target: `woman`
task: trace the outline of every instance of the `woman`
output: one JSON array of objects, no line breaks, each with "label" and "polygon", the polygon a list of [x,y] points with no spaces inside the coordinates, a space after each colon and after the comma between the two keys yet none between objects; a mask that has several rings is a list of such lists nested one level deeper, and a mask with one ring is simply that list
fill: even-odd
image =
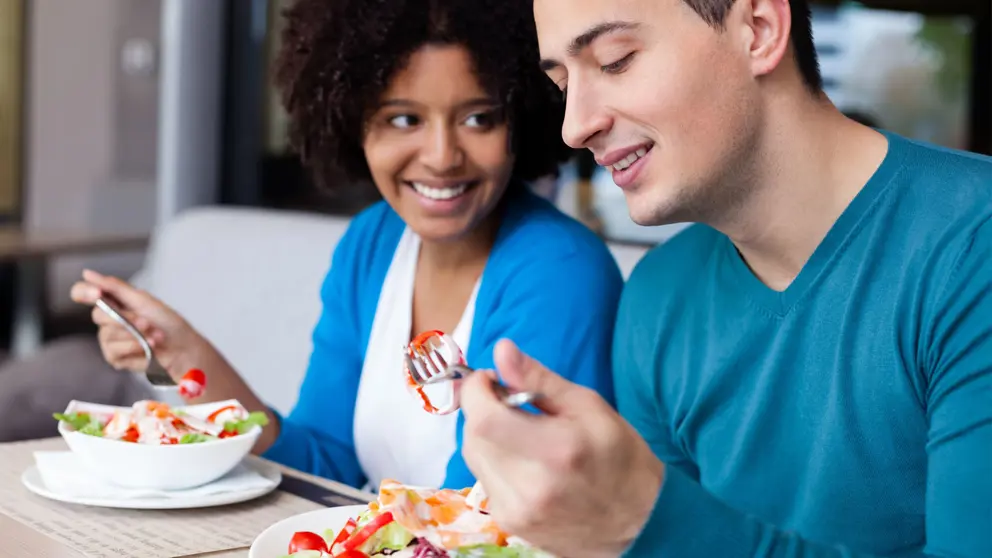
[{"label": "woman", "polygon": [[[534,26],[528,1],[389,0],[377,2],[298,0],[289,11],[276,75],[291,122],[291,141],[319,180],[339,167],[357,182],[371,178],[384,199],[356,216],[335,251],[321,294],[324,309],[313,334],[314,348],[296,406],[288,416],[280,416],[265,405],[212,346],[163,303],[116,280],[90,272],[73,289],[73,300],[90,305],[103,291],[119,300],[152,338],[158,358],[176,378],[194,366],[208,373],[207,392],[199,401],[237,398],[251,410],[266,410],[271,420],[254,451],[278,462],[355,486],[376,487],[384,477],[415,485],[463,488],[475,482],[460,456],[461,415],[428,415],[404,385],[401,347],[423,330],[450,331],[473,368],[493,369],[493,345],[505,336],[552,368],[612,399],[609,361],[613,318],[623,279],[607,248],[594,234],[527,190],[526,181],[554,172],[567,153],[559,137],[564,103],[539,68]],[[93,315],[106,359],[117,368],[144,368],[139,348],[118,325],[97,309]]]}]

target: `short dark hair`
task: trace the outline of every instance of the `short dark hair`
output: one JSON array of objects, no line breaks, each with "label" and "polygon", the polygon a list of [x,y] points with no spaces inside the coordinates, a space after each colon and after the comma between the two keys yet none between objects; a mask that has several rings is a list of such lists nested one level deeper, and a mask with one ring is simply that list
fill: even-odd
[{"label": "short dark hair", "polygon": [[428,44],[450,44],[464,46],[472,57],[481,85],[501,103],[510,128],[511,150],[516,158],[513,178],[525,181],[555,173],[571,153],[560,137],[565,105],[560,92],[539,68],[539,50],[530,0],[297,0],[283,12],[286,21],[275,69],[275,81],[289,116],[289,141],[321,185],[339,169],[356,181],[369,180],[370,176],[363,148],[365,121],[396,73],[402,69],[416,50]]},{"label": "short dark hair", "polygon": [[[791,11],[791,36],[797,65],[807,88],[815,93],[819,93],[823,88],[823,84],[818,59],[813,40],[810,4],[805,0],[789,0]],[[688,5],[708,23],[715,27],[722,27],[726,17],[736,0],[682,0]]]}]

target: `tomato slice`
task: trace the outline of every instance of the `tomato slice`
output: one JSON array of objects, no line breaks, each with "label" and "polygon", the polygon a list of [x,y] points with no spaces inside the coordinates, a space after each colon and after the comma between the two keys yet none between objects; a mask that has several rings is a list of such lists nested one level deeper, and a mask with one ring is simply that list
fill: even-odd
[{"label": "tomato slice", "polygon": [[335,555],[335,558],[370,558],[366,553],[353,549],[349,549]]},{"label": "tomato slice", "polygon": [[305,550],[317,550],[325,553],[330,552],[323,537],[315,533],[307,531],[300,531],[293,534],[288,547],[288,553],[291,554]]},{"label": "tomato slice", "polygon": [[385,512],[371,521],[344,542],[343,549],[348,550],[355,549],[368,540],[376,531],[394,521],[393,516],[391,512]]}]

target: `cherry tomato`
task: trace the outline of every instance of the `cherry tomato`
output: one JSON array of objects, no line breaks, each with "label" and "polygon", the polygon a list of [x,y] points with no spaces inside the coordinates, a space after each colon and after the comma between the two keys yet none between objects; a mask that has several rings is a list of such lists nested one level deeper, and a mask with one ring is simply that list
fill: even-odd
[{"label": "cherry tomato", "polygon": [[206,374],[201,370],[193,368],[186,372],[179,382],[179,392],[181,396],[187,399],[192,399],[201,396],[205,390],[206,382]]},{"label": "cherry tomato", "polygon": [[288,547],[288,553],[291,554],[305,550],[317,550],[326,553],[329,551],[327,547],[326,542],[323,537],[315,533],[306,531],[301,531],[294,533]]},{"label": "cherry tomato", "polygon": [[359,551],[360,550],[349,549],[335,555],[335,558],[369,558],[369,556],[363,552]]}]

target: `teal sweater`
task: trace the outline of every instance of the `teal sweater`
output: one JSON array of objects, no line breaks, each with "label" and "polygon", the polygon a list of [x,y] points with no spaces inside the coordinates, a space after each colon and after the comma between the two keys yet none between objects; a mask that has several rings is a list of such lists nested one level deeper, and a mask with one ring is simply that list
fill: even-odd
[{"label": "teal sweater", "polygon": [[628,556],[688,558],[992,557],[992,159],[934,147],[889,134],[889,153],[880,168],[837,221],[795,280],[783,293],[770,290],[751,273],[727,236],[697,224],[649,254],[635,270],[624,292],[615,331],[614,370],[618,408],[668,466],[652,517]]}]

